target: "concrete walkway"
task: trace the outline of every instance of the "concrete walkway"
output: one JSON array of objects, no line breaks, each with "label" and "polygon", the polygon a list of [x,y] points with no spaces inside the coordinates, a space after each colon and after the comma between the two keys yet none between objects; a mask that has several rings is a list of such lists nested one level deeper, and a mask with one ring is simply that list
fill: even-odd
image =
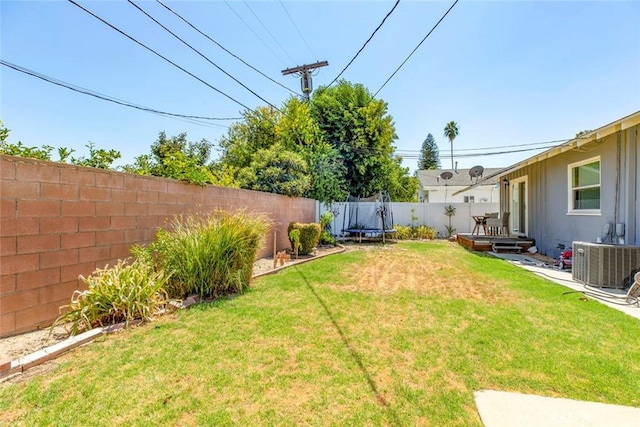
[{"label": "concrete walkway", "polygon": [[554,398],[499,391],[481,391],[475,393],[475,401],[482,421],[486,427],[630,427],[640,427],[640,408],[629,407],[559,398]]},{"label": "concrete walkway", "polygon": [[[587,296],[621,312],[640,320],[640,307],[636,305],[631,305],[627,304],[623,297],[627,292],[617,289],[611,289],[587,288],[582,284],[573,280],[571,272],[558,270],[554,268],[544,267],[540,261],[522,254],[501,253],[487,252],[491,255],[509,261],[515,265],[530,271],[546,279],[554,282],[575,291],[586,291],[590,293]],[[603,297],[596,297],[601,295]]]},{"label": "concrete walkway", "polygon": [[[636,427],[640,427],[640,408],[622,406],[560,398],[555,398],[500,391],[484,390],[475,393],[476,405],[481,419],[486,427]],[[624,291],[609,289],[605,290],[585,288],[581,283],[573,281],[571,273],[546,267],[539,261],[526,255],[489,252],[491,255],[501,258],[572,290],[579,291],[588,291],[598,295],[602,293],[605,298],[592,298],[606,305],[640,320],[640,307],[619,304],[625,300],[618,297],[625,295]]]}]

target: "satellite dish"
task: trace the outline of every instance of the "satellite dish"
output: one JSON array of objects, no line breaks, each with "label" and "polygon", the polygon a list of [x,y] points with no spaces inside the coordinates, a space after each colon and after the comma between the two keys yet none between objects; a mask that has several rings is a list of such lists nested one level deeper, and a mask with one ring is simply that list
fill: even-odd
[{"label": "satellite dish", "polygon": [[483,171],[484,173],[484,169],[482,166],[478,165],[473,167],[469,170],[469,173],[471,180],[476,179],[476,183],[478,178],[482,177]]},{"label": "satellite dish", "polygon": [[445,180],[445,182],[452,178],[453,177],[453,173],[448,171],[445,171],[441,173],[439,177]]}]

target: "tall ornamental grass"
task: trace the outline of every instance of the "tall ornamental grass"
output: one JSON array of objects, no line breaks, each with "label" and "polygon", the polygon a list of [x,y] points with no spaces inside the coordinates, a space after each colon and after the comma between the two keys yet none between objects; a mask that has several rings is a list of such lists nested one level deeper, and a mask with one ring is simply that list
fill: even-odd
[{"label": "tall ornamental grass", "polygon": [[205,298],[213,298],[224,295],[243,292],[250,283],[253,265],[258,249],[263,245],[265,236],[272,223],[266,216],[253,214],[242,211],[231,213],[223,211],[215,211],[208,215],[199,215],[188,217],[175,217],[169,230],[159,230],[153,243],[148,248],[155,258],[158,268],[172,273],[165,288],[170,297],[181,298],[195,294]]},{"label": "tall ornamental grass", "polygon": [[94,327],[124,322],[128,325],[132,320],[139,319],[144,321],[151,320],[152,316],[167,306],[167,297],[163,288],[169,277],[164,271],[155,271],[151,265],[138,261],[129,264],[121,260],[111,268],[98,269],[89,277],[80,276],[81,280],[87,285],[87,290],[74,292],[69,305],[61,307],[62,314],[56,321],[53,326],[70,322],[71,332],[74,335],[81,331],[90,329]]}]

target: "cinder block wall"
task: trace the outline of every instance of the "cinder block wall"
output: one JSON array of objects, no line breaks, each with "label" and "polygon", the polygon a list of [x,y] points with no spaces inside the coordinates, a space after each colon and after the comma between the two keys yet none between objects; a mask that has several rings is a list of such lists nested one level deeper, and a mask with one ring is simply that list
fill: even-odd
[{"label": "cinder block wall", "polygon": [[[49,325],[58,315],[60,306],[68,304],[73,291],[83,286],[77,275],[88,275],[96,269],[128,256],[130,246],[136,243],[145,244],[152,240],[158,227],[162,227],[176,215],[210,211],[216,208],[233,211],[239,209],[265,214],[273,220],[277,228],[284,230],[278,234],[277,245],[280,250],[289,246],[286,236],[286,227],[290,221],[314,222],[316,214],[316,201],[308,199],[299,199],[267,193],[211,186],[201,187],[170,180],[0,155],[0,336],[7,336]],[[260,257],[270,254],[273,247],[273,233],[269,232]]]}]

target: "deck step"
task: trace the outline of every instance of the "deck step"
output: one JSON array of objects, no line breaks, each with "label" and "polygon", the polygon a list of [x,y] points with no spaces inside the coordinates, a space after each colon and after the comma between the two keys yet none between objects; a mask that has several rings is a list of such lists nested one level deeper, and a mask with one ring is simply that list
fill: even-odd
[{"label": "deck step", "polygon": [[517,253],[520,253],[523,247],[516,245],[496,243],[492,243],[492,250],[497,253],[501,250],[517,251]]}]

